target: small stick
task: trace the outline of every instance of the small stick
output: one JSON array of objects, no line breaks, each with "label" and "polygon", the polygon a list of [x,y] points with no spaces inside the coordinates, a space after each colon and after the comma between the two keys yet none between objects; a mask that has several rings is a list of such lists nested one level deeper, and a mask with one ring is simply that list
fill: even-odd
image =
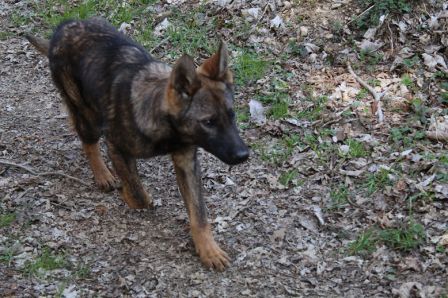
[{"label": "small stick", "polygon": [[374,88],[369,85],[357,75],[356,74],[353,70],[351,66],[350,62],[347,62],[347,66],[348,70],[350,73],[360,85],[367,89],[369,92],[374,98],[374,99],[376,106],[376,110],[375,114],[378,116],[378,120],[381,124],[384,120],[384,115],[381,106],[381,99],[385,94],[385,92],[384,92],[380,94],[375,91]]},{"label": "small stick", "polygon": [[434,131],[427,131],[426,134],[427,138],[431,140],[442,142],[447,142],[448,144],[448,133],[444,132]]},{"label": "small stick", "polygon": [[351,20],[350,21],[345,24],[348,25],[354,21],[358,19],[372,9],[375,5],[374,3],[373,5],[368,8],[356,17]]},{"label": "small stick", "polygon": [[18,195],[16,199],[17,201],[24,197],[32,188],[29,188],[23,191],[23,192]]},{"label": "small stick", "polygon": [[168,38],[166,38],[161,41],[148,52],[151,54],[153,54],[153,52],[163,45],[165,43],[168,41]]},{"label": "small stick", "polygon": [[82,180],[72,176],[66,174],[61,172],[55,172],[57,171],[39,173],[32,169],[26,166],[18,164],[5,160],[0,160],[0,164],[6,165],[7,166],[11,166],[22,169],[28,172],[33,175],[38,176],[61,176],[75,181],[81,184],[86,186],[90,186],[91,185],[87,183]]},{"label": "small stick", "polygon": [[393,33],[390,27],[389,23],[387,23],[387,25],[390,35],[390,36],[391,52],[394,53],[394,46],[393,37]]},{"label": "small stick", "polygon": [[16,164],[5,160],[0,160],[0,164],[7,165],[7,166],[11,166],[15,167],[20,168],[34,175],[38,176],[39,174],[30,168],[23,165]]}]

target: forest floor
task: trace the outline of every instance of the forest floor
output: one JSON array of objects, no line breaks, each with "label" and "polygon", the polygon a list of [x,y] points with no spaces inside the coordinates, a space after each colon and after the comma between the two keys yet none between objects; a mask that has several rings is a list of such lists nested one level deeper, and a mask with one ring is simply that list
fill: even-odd
[{"label": "forest floor", "polygon": [[[292,296],[315,297],[448,297],[448,73],[446,63],[448,56],[448,4],[442,1],[360,0],[293,1],[241,0],[195,1],[168,0],[32,1],[2,0],[0,7],[0,296],[119,297],[273,297]],[[122,201],[117,192],[103,193],[96,188],[78,138],[68,122],[67,112],[51,80],[47,61],[23,37],[24,31],[47,37],[61,20],[71,17],[85,17],[101,15],[145,46],[157,58],[171,64],[184,53],[190,53],[198,64],[215,51],[220,38],[228,43],[236,80],[235,104],[239,129],[252,150],[250,160],[244,164],[230,168],[208,153],[199,152],[209,216],[217,240],[232,258],[230,268],[220,273],[205,269],[200,263],[189,234],[186,211],[178,190],[169,157],[139,161],[139,169],[143,183],[156,200],[157,208],[151,211],[130,210]],[[361,80],[371,86],[372,92],[360,84]],[[379,103],[373,100],[373,92],[380,99]],[[79,178],[83,183],[60,174]]]}]

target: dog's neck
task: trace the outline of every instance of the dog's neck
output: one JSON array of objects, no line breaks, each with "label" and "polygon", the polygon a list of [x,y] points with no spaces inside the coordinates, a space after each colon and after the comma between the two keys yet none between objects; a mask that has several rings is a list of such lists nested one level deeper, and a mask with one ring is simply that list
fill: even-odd
[{"label": "dog's neck", "polygon": [[132,84],[131,97],[134,117],[137,125],[143,134],[153,138],[160,133],[160,129],[164,126],[159,123],[164,117],[159,113],[163,113],[163,107],[169,83],[169,79],[171,72],[171,67],[165,63],[153,61],[147,64],[135,77]]}]

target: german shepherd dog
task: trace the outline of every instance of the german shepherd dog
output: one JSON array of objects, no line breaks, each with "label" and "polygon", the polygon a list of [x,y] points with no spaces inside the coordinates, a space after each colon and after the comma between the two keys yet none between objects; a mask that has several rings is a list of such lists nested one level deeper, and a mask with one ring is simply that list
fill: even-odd
[{"label": "german shepherd dog", "polygon": [[[245,161],[249,155],[249,150],[239,135],[235,122],[233,107],[233,77],[228,65],[228,52],[225,44],[221,42],[218,51],[196,68],[193,59],[187,55],[182,56],[173,67],[156,60],[141,46],[119,32],[104,19],[96,17],[86,20],[72,20],[61,23],[55,30],[51,40],[26,35],[27,39],[42,53],[48,57],[53,80],[69,110],[70,117],[82,142],[83,149],[89,161],[97,185],[104,190],[118,188],[121,180],[121,196],[130,208],[153,208],[153,198],[144,190],[137,171],[136,158],[148,158],[158,155],[171,154],[179,188],[188,211],[192,236],[197,253],[205,266],[220,270],[229,265],[229,257],[215,242],[208,219],[202,193],[200,166],[197,157],[197,148],[201,147],[229,165],[234,165]],[[106,165],[100,153],[99,140],[104,134],[109,156],[119,181]]]}]

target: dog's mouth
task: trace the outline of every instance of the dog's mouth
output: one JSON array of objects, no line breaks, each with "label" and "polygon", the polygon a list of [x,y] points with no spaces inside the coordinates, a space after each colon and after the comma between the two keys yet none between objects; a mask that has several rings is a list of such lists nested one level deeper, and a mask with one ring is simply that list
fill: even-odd
[{"label": "dog's mouth", "polygon": [[235,127],[235,129],[216,135],[209,137],[206,136],[198,141],[199,145],[204,149],[218,158],[223,162],[229,165],[236,165],[242,163],[248,159],[250,154],[249,149],[239,135]]},{"label": "dog's mouth", "polygon": [[225,148],[225,146],[211,147],[211,148],[207,146],[203,148],[218,158],[223,162],[229,165],[236,165],[245,162],[249,157],[250,153],[248,148],[243,142],[238,146],[229,148],[229,147]]},{"label": "dog's mouth", "polygon": [[224,158],[221,158],[218,156],[222,161],[229,165],[236,165],[244,162],[248,159],[249,155],[249,151],[247,147],[245,147],[235,151],[228,155]]}]

